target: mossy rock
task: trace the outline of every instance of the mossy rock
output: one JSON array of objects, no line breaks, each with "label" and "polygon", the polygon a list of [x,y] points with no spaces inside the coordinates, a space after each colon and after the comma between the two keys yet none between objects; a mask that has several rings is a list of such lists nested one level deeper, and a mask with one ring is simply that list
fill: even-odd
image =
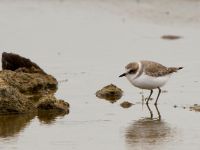
[{"label": "mossy rock", "polygon": [[25,113],[34,112],[36,111],[36,109],[34,105],[27,97],[20,93],[18,89],[4,84],[3,85],[1,81],[0,86],[0,114],[21,114]]},{"label": "mossy rock", "polygon": [[110,101],[112,103],[116,102],[118,100],[122,97],[123,93],[123,91],[115,85],[111,84],[109,85],[108,85],[104,87],[100,90],[99,89],[96,93],[96,96],[101,99],[104,99]]},{"label": "mossy rock", "polygon": [[61,100],[56,99],[54,95],[57,89],[58,82],[53,76],[49,75],[42,70],[37,64],[33,62],[29,59],[23,57],[17,54],[4,52],[2,55],[2,71],[0,71],[0,114],[17,114],[33,112],[38,112],[39,110],[43,110],[51,112],[55,111],[55,115],[61,113],[61,114],[69,112],[69,104]]},{"label": "mossy rock", "polygon": [[47,110],[50,111],[54,111],[68,113],[69,111],[69,103],[68,103],[63,100],[58,100],[54,97],[56,96],[50,95],[49,95],[47,96],[42,97],[36,105],[37,109],[38,107],[38,111],[44,110],[47,111]]},{"label": "mossy rock", "polygon": [[24,94],[34,94],[50,92],[54,92],[57,90],[57,86],[58,82],[57,81],[53,76],[44,74],[36,73],[31,73],[17,72],[9,70],[4,70],[0,72],[0,78],[4,80],[7,84],[18,89],[19,89],[20,92]]}]

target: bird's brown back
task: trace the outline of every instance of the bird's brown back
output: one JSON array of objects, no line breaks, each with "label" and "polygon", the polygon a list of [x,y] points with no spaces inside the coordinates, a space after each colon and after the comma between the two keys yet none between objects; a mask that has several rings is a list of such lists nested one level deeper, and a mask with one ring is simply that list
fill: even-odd
[{"label": "bird's brown back", "polygon": [[147,75],[155,77],[164,76],[172,73],[177,71],[178,70],[183,68],[172,67],[169,67],[169,68],[162,65],[156,62],[150,61],[141,61],[143,69]]}]

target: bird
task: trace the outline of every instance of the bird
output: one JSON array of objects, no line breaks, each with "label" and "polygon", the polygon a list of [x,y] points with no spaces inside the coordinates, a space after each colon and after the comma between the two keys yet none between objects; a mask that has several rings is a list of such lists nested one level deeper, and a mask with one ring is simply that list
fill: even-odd
[{"label": "bird", "polygon": [[171,75],[179,70],[183,69],[183,67],[167,67],[159,63],[153,61],[143,60],[142,61],[134,62],[132,62],[125,66],[125,73],[122,74],[118,77],[126,77],[132,85],[141,89],[143,89],[150,90],[150,94],[147,99],[146,103],[147,105],[153,93],[154,88],[155,89],[158,89],[158,94],[155,102],[154,105],[158,105],[157,104],[161,91],[161,87],[162,87],[166,84],[169,79]]}]

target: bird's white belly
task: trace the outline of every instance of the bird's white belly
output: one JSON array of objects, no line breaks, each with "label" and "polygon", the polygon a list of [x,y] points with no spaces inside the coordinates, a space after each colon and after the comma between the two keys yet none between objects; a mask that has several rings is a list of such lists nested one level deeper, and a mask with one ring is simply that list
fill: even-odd
[{"label": "bird's white belly", "polygon": [[131,79],[131,78],[127,76],[128,80],[135,86],[142,89],[154,89],[160,87],[162,87],[167,82],[170,77],[170,75],[163,76],[159,77],[155,77],[149,76],[145,74],[142,74],[142,75],[135,79]]}]

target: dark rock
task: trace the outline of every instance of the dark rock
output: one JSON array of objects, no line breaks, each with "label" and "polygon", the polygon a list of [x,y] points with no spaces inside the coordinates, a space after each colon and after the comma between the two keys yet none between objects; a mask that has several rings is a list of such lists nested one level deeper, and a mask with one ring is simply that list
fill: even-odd
[{"label": "dark rock", "polygon": [[134,104],[127,101],[125,101],[121,103],[120,106],[124,108],[128,108],[132,106]]},{"label": "dark rock", "polygon": [[46,74],[37,64],[33,62],[29,59],[23,57],[17,54],[12,53],[8,53],[4,52],[2,54],[2,69],[5,70],[9,70],[16,71],[18,69],[23,72],[34,73],[42,73]]}]

